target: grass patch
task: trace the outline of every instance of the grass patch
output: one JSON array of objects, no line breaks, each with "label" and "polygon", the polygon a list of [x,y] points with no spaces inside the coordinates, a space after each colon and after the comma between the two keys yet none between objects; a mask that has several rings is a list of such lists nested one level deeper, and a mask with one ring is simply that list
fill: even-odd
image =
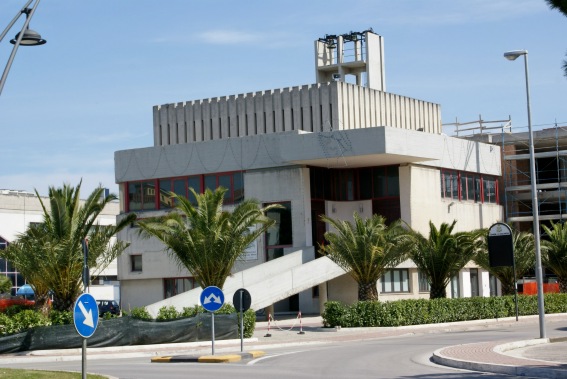
[{"label": "grass patch", "polygon": [[[48,371],[34,370],[16,369],[0,368],[0,378],[5,379],[79,379],[83,376],[81,372],[76,373],[56,371]],[[106,379],[106,376],[87,374],[87,379]]]}]

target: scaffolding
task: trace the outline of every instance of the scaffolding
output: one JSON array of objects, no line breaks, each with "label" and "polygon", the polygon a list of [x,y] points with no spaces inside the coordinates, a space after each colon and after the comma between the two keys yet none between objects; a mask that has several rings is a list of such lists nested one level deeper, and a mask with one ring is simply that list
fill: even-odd
[{"label": "scaffolding", "polygon": [[[502,178],[499,182],[499,195],[505,211],[505,221],[522,231],[531,231],[533,227],[533,212],[531,186],[529,143],[529,127],[512,127],[511,119],[495,121],[484,121],[480,116],[478,121],[463,123],[457,122],[443,125],[443,130],[459,138],[472,139],[501,146],[502,170]],[[544,125],[536,126],[532,132],[534,141],[534,153],[536,172],[537,203],[540,223],[548,224],[552,221],[556,222],[567,220],[567,125],[555,125]],[[498,122],[502,125],[495,126]]]}]

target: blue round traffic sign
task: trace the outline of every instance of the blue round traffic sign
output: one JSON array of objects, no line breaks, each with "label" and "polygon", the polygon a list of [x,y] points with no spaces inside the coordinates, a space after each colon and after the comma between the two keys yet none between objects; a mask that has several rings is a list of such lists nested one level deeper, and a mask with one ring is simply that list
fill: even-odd
[{"label": "blue round traffic sign", "polygon": [[221,289],[215,286],[210,286],[205,288],[202,292],[200,296],[200,300],[202,305],[204,309],[210,312],[214,312],[221,308],[224,303],[224,294]]},{"label": "blue round traffic sign", "polygon": [[87,293],[81,294],[75,302],[73,314],[74,324],[77,331],[82,337],[87,338],[93,335],[98,325],[99,315],[98,306],[93,296]]}]

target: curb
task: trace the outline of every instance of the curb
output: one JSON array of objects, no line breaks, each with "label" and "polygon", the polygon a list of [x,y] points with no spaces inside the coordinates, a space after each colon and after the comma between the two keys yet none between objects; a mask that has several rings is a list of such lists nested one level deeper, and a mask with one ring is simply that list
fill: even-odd
[{"label": "curb", "polygon": [[152,363],[177,363],[181,362],[204,363],[227,363],[238,362],[244,359],[253,359],[261,357],[265,355],[265,352],[261,351],[252,351],[244,353],[238,353],[222,355],[206,355],[202,356],[192,355],[184,355],[153,357],[151,360]]},{"label": "curb", "polygon": [[[448,350],[456,346],[450,346],[436,350],[432,356],[432,361],[438,364],[455,368],[488,373],[502,374],[516,376],[557,379],[565,378],[567,371],[558,364],[543,361],[520,358],[511,358],[526,362],[522,365],[505,363],[483,362],[468,361],[443,354],[445,350]],[[556,342],[564,342],[565,338],[542,339],[519,341],[494,345],[491,350],[495,354],[505,355],[504,352],[520,348]],[[482,345],[477,343],[467,345]],[[458,346],[467,346],[465,345],[455,345]]]}]

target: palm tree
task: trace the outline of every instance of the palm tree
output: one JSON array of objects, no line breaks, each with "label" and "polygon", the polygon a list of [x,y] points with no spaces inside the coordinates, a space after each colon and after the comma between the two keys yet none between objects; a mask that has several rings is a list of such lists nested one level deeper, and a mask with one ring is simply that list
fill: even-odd
[{"label": "palm tree", "polygon": [[363,220],[356,211],[353,216],[353,222],[337,220],[322,215],[321,219],[337,230],[325,232],[325,240],[329,243],[319,246],[321,253],[326,255],[338,265],[348,272],[358,284],[358,300],[378,300],[377,282],[387,269],[396,266],[404,260],[403,248],[407,238],[407,232],[399,221],[387,226],[384,217],[375,214],[370,218]]},{"label": "palm tree", "polygon": [[456,275],[467,263],[473,259],[478,248],[478,238],[481,234],[481,231],[467,232],[461,232],[453,233],[456,222],[454,220],[452,224],[442,223],[438,230],[432,222],[429,223],[430,229],[429,235],[427,238],[418,232],[412,232],[414,244],[409,251],[409,257],[416,265],[419,270],[426,276],[430,286],[430,299],[441,298],[446,298],[446,288],[452,277]]},{"label": "palm tree", "polygon": [[81,182],[76,188],[66,184],[62,188],[48,187],[49,210],[36,189],[36,193],[43,210],[43,223],[32,225],[13,243],[5,250],[0,252],[0,256],[12,262],[34,288],[39,306],[46,300],[48,289],[53,295],[53,308],[57,310],[71,310],[75,300],[82,291],[83,255],[82,241],[88,239],[89,250],[88,265],[95,270],[102,270],[122,253],[128,244],[121,241],[110,243],[116,233],[134,221],[136,216],[132,214],[125,217],[115,226],[107,226],[99,225],[96,220],[107,204],[117,199],[116,195],[102,196],[104,189],[100,187],[94,190],[82,204],[80,197]]},{"label": "palm tree", "polygon": [[237,205],[232,212],[223,210],[223,200],[227,189],[219,187],[214,192],[208,189],[201,195],[190,189],[197,201],[196,207],[186,197],[171,193],[176,202],[176,209],[180,212],[173,212],[161,217],[138,221],[142,236],[155,237],[164,244],[168,253],[176,260],[180,267],[186,268],[193,274],[196,281],[204,288],[208,286],[216,286],[222,288],[236,261],[250,244],[276,222],[264,215],[267,210],[282,207],[274,204],[261,208],[257,201],[249,199],[245,200]]},{"label": "palm tree", "polygon": [[494,267],[490,266],[488,250],[488,234],[485,235],[482,247],[477,253],[474,259],[475,263],[492,274],[500,281],[502,288],[502,295],[511,295],[515,294],[515,279],[520,278],[528,271],[535,267],[534,237],[532,233],[518,231],[513,229],[512,236],[515,268],[516,272],[514,276],[514,270],[512,266],[504,266]]},{"label": "palm tree", "polygon": [[552,271],[557,275],[560,293],[567,293],[567,226],[562,222],[554,223],[552,220],[550,228],[545,225],[541,225],[548,239],[541,241],[542,245],[542,261],[543,265]]},{"label": "palm tree", "polygon": [[[545,0],[548,5],[551,9],[555,9],[567,16],[567,1],[563,0]],[[567,60],[564,60],[562,66],[562,67],[564,71],[564,76],[566,76],[567,78]]]},{"label": "palm tree", "polygon": [[12,285],[12,281],[6,276],[0,276],[0,294],[7,293],[9,293],[11,289]]}]

